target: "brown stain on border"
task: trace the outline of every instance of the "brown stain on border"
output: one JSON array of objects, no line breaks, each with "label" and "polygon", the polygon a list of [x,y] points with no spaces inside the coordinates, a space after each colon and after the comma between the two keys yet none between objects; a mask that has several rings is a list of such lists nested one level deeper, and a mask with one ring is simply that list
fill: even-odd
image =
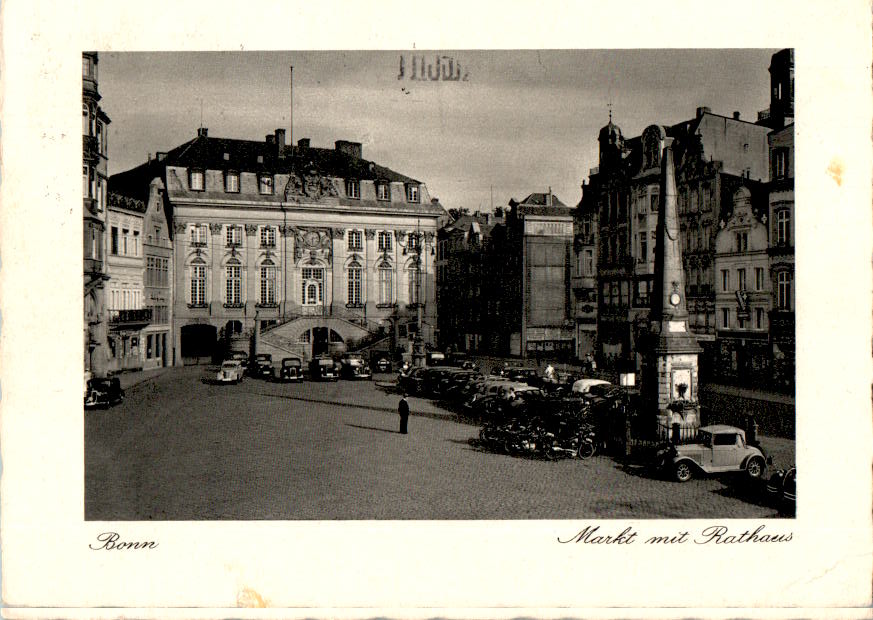
[{"label": "brown stain on border", "polygon": [[832,159],[827,169],[828,174],[831,176],[838,186],[842,186],[843,175],[845,170],[845,166],[843,160],[835,155]]},{"label": "brown stain on border", "polygon": [[255,590],[244,586],[238,593],[237,600],[237,606],[245,608],[266,608],[270,606],[265,599]]}]

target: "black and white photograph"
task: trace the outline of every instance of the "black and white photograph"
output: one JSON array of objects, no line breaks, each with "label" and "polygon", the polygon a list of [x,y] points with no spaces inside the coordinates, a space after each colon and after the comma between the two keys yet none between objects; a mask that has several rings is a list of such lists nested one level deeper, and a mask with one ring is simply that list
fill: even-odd
[{"label": "black and white photograph", "polygon": [[82,53],[85,318],[85,519],[92,520],[695,518],[791,517],[795,506],[794,50],[544,50],[389,52]]},{"label": "black and white photograph", "polygon": [[734,6],[539,3],[413,6],[393,2],[301,4],[167,3],[116,5],[90,0],[70,6],[44,0],[4,8],[0,66],[0,317],[0,553],[4,615],[17,618],[161,618],[864,617],[873,603],[873,181],[873,41],[868,7],[844,0],[832,6],[739,0]]}]

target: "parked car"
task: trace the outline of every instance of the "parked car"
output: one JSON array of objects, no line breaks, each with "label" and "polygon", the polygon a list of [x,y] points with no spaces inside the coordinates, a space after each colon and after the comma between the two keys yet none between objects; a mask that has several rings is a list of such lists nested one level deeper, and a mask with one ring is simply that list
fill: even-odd
[{"label": "parked car", "polygon": [[332,358],[325,356],[320,356],[312,359],[309,365],[310,379],[317,381],[337,381],[339,373],[336,364]]},{"label": "parked car", "polygon": [[370,368],[363,356],[359,354],[350,353],[345,355],[341,358],[341,373],[344,379],[371,379],[372,375]]},{"label": "parked car", "polygon": [[401,389],[411,394],[416,394],[421,391],[423,378],[423,374],[426,369],[422,367],[410,367],[405,372],[401,372],[398,376],[398,384]]},{"label": "parked car", "polygon": [[273,367],[271,354],[260,353],[255,355],[254,362],[251,368],[251,372],[254,376],[270,378],[273,376]]},{"label": "parked car", "polygon": [[238,383],[243,380],[244,369],[242,363],[238,360],[225,360],[222,364],[216,376],[216,380],[222,383],[232,382],[233,383]]},{"label": "parked car", "polygon": [[391,361],[385,357],[381,357],[376,361],[375,366],[376,370],[383,373],[391,371],[392,367]]},{"label": "parked car", "polygon": [[751,479],[759,479],[763,476],[768,460],[760,449],[747,444],[745,433],[741,428],[725,425],[711,425],[699,429],[698,439],[695,443],[671,445],[663,449],[659,454],[662,466],[669,467],[675,480],[685,483],[699,473],[745,472]]},{"label": "parked car", "polygon": [[539,385],[541,382],[541,378],[536,368],[510,367],[503,375],[514,381],[523,382],[532,385]]},{"label": "parked car", "polygon": [[243,351],[232,351],[227,355],[226,360],[234,360],[240,362],[244,370],[248,367],[248,354]]},{"label": "parked car", "polygon": [[771,501],[779,508],[780,512],[794,513],[796,506],[796,466],[785,469],[778,469],[771,476],[766,485],[766,492]]},{"label": "parked car", "polygon": [[281,367],[279,371],[279,381],[301,381],[303,378],[303,372],[302,363],[299,358],[292,358],[283,358],[281,362]]},{"label": "parked car", "polygon": [[109,406],[117,404],[123,401],[124,396],[124,392],[117,377],[109,378],[95,378],[87,379],[84,406],[88,408],[102,406]]},{"label": "parked car", "polygon": [[576,393],[585,394],[590,392],[593,386],[602,385],[611,385],[608,381],[590,378],[583,378],[574,382],[572,386],[572,392]]}]

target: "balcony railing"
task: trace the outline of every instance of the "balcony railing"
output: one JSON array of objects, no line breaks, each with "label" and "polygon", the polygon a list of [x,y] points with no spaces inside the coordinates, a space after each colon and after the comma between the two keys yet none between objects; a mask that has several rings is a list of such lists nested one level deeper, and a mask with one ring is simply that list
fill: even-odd
[{"label": "balcony railing", "polygon": [[192,240],[190,245],[193,247],[198,248],[196,247],[204,248],[207,246],[207,242],[204,240]]},{"label": "balcony railing", "polygon": [[135,309],[131,310],[109,310],[109,322],[112,324],[130,324],[149,323],[152,319],[152,309]]}]

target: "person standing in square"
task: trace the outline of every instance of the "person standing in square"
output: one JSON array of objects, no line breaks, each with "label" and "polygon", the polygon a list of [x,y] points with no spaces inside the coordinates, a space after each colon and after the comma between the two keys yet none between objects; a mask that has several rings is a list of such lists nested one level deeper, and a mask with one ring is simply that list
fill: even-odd
[{"label": "person standing in square", "polygon": [[408,434],[408,429],[409,405],[407,401],[407,396],[408,395],[404,394],[400,401],[398,408],[398,412],[400,416],[400,428],[399,432],[402,434]]}]

